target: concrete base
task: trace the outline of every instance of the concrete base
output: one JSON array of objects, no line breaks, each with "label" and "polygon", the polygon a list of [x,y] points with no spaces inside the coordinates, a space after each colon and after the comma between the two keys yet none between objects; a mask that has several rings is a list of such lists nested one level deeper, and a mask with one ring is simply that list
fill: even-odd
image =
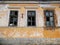
[{"label": "concrete base", "polygon": [[10,38],[8,39],[4,38],[0,38],[0,45],[60,45],[60,38]]}]

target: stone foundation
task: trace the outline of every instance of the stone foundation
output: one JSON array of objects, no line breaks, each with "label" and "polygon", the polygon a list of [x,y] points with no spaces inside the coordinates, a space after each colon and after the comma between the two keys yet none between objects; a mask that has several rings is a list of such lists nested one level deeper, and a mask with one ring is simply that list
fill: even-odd
[{"label": "stone foundation", "polygon": [[8,39],[4,38],[0,38],[0,45],[60,45],[60,38],[13,38],[15,39],[12,38]]}]

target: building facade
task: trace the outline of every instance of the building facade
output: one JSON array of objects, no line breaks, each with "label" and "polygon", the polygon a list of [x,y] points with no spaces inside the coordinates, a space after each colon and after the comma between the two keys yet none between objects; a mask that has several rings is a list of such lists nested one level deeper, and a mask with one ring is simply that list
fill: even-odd
[{"label": "building facade", "polygon": [[0,38],[60,38],[60,1],[0,1]]}]

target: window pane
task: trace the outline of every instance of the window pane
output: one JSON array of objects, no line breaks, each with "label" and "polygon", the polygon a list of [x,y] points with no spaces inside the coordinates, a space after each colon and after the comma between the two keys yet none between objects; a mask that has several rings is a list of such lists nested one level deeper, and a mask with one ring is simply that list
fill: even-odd
[{"label": "window pane", "polygon": [[30,15],[34,16],[35,15],[35,11],[30,12],[33,14]]},{"label": "window pane", "polygon": [[35,15],[35,11],[28,11],[27,15],[28,14],[30,16],[34,16]]},{"label": "window pane", "polygon": [[50,22],[48,20],[46,23],[47,26],[50,26]]},{"label": "window pane", "polygon": [[53,17],[50,17],[50,21],[53,21]]},{"label": "window pane", "polygon": [[51,24],[49,25],[54,26],[54,23],[52,22],[49,23]]},{"label": "window pane", "polygon": [[28,22],[28,26],[31,26],[31,22]]},{"label": "window pane", "polygon": [[35,17],[32,17],[32,21],[35,21]]},{"label": "window pane", "polygon": [[31,12],[28,11],[27,13],[30,17],[31,16]]},{"label": "window pane", "polygon": [[46,17],[46,21],[50,21],[50,17]]},{"label": "window pane", "polygon": [[15,20],[14,25],[15,26],[17,26],[17,22]]},{"label": "window pane", "polygon": [[35,26],[35,22],[32,22],[32,26]]},{"label": "window pane", "polygon": [[28,11],[27,16],[28,14],[28,20],[27,18],[28,26],[35,26],[35,18],[36,14],[35,16],[35,11]]},{"label": "window pane", "polygon": [[13,21],[16,22],[17,20],[17,18],[13,18]]},{"label": "window pane", "polygon": [[49,12],[46,12],[46,16],[49,17]]},{"label": "window pane", "polygon": [[53,12],[50,12],[50,16],[53,16]]},{"label": "window pane", "polygon": [[13,11],[11,11],[10,14],[13,15],[16,13]]},{"label": "window pane", "polygon": [[15,13],[16,17],[18,14],[18,12],[16,10]]},{"label": "window pane", "polygon": [[31,17],[28,17],[28,22],[31,22]]}]

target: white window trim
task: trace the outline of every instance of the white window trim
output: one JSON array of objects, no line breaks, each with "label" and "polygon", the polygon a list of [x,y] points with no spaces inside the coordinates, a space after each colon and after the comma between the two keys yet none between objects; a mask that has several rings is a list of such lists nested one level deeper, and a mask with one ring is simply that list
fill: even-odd
[{"label": "white window trim", "polygon": [[9,17],[10,19],[9,15],[10,17],[10,11],[13,10],[18,11],[18,19],[17,26],[15,27],[19,27],[19,21],[20,23],[19,17],[20,19],[20,9],[9,9],[8,16],[9,14],[8,19],[8,27],[10,27],[9,24]]},{"label": "white window trim", "polygon": [[26,6],[23,8],[28,9],[36,9],[40,6]]},{"label": "white window trim", "polygon": [[12,9],[20,9],[22,7],[18,6],[10,6],[7,8]]},{"label": "white window trim", "polygon": [[[37,15],[38,15],[37,11],[38,13],[37,9],[29,9],[31,8],[27,9],[26,10],[26,27],[37,27],[38,26],[37,23]],[[36,11],[36,26],[27,26],[27,12],[28,10],[31,11]]]},{"label": "white window trim", "polygon": [[58,6],[49,5],[51,4],[40,4],[39,6],[42,8],[52,8],[54,9]]}]

